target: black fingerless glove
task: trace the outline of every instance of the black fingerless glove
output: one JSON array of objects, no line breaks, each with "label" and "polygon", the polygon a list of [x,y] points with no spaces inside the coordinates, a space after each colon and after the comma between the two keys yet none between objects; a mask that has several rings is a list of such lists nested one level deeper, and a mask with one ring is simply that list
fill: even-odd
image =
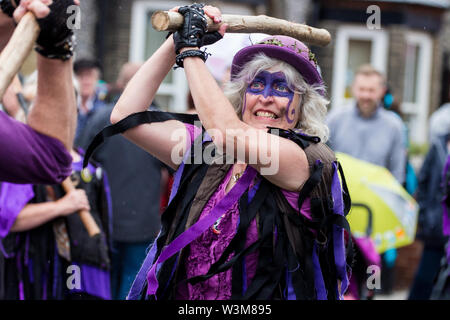
[{"label": "black fingerless glove", "polygon": [[73,56],[75,44],[75,37],[72,29],[69,29],[68,22],[73,13],[68,13],[67,7],[76,5],[73,0],[53,0],[53,2],[49,7],[51,11],[47,17],[41,19],[37,19],[41,30],[40,34],[36,42],[37,44],[35,50],[45,57],[52,59],[68,60]]},{"label": "black fingerless glove", "polygon": [[[73,56],[75,44],[75,38],[72,30],[68,28],[67,24],[72,14],[67,12],[67,8],[75,4],[73,0],[54,0],[52,4],[49,7],[50,11],[49,15],[41,19],[37,19],[41,31],[37,40],[35,50],[46,58],[55,59],[66,60]],[[20,0],[0,0],[0,7],[3,12],[12,18],[15,9],[20,5]]]},{"label": "black fingerless glove", "polygon": [[207,30],[207,24],[206,19],[203,8],[205,4],[199,4],[195,3],[195,4],[188,6],[179,7],[178,12],[184,16],[184,22],[181,28],[173,34],[173,37],[175,45],[175,50],[176,54],[179,54],[180,50],[185,47],[202,47],[203,37]]}]

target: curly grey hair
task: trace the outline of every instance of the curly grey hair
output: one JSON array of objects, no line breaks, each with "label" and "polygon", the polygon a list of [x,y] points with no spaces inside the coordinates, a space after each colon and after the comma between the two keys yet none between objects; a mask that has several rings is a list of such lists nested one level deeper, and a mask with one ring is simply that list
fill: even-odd
[{"label": "curly grey hair", "polygon": [[225,94],[234,107],[237,114],[241,119],[244,98],[248,84],[252,81],[259,72],[270,69],[276,72],[280,71],[285,74],[289,87],[295,92],[302,96],[300,107],[300,114],[299,121],[294,128],[299,129],[306,134],[320,137],[321,141],[325,143],[329,137],[329,130],[325,122],[329,101],[323,96],[319,92],[325,93],[325,87],[322,85],[312,85],[307,84],[299,72],[292,66],[280,60],[271,58],[260,52],[249,62],[243,67],[237,75],[234,75],[233,79],[225,84],[224,89]]}]

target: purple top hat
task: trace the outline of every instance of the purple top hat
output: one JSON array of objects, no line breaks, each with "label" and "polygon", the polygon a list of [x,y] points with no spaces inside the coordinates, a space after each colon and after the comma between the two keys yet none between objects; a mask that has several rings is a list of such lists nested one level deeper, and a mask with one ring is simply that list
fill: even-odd
[{"label": "purple top hat", "polygon": [[295,39],[287,36],[275,35],[266,38],[256,44],[248,46],[240,50],[234,57],[231,68],[231,78],[233,79],[245,64],[251,60],[257,53],[263,53],[269,57],[281,60],[293,66],[303,77],[307,83],[311,85],[324,83],[317,67],[317,62],[314,55],[306,45]]}]

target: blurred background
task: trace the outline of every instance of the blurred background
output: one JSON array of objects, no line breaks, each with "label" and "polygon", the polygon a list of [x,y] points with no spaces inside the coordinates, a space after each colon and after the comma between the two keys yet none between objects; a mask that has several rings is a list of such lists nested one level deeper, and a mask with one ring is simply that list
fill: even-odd
[{"label": "blurred background", "polygon": [[[219,7],[225,14],[256,15],[262,14],[326,29],[331,33],[332,41],[327,47],[311,47],[319,63],[331,102],[330,109],[338,108],[354,103],[350,88],[356,71],[361,65],[369,63],[386,75],[391,102],[397,109],[409,131],[409,158],[417,173],[420,169],[430,144],[429,117],[441,106],[450,101],[450,0],[375,1],[349,0],[230,0],[226,1],[201,1]],[[154,12],[192,3],[192,1],[128,0],[82,0],[81,5],[81,28],[76,31],[78,44],[76,58],[97,60],[103,69],[99,85],[106,90],[112,87],[122,66],[128,62],[144,62],[165,40],[166,34],[152,30],[151,17]],[[393,290],[378,298],[406,299],[422,254],[423,242],[416,240],[411,244],[398,248],[393,286]],[[207,50],[212,54],[207,63],[218,82],[226,81],[231,60],[236,51],[252,42],[257,42],[263,35],[235,35],[226,35],[227,41],[220,42]],[[155,103],[160,109],[178,112],[187,111],[189,103],[187,84],[183,70],[172,70],[159,89]],[[35,71],[32,58],[21,70],[25,76]]]}]

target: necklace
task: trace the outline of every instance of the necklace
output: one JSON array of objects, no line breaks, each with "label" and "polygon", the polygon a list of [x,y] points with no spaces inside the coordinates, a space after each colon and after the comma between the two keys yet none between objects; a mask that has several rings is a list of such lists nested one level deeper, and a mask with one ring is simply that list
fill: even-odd
[{"label": "necklace", "polygon": [[233,175],[233,179],[235,183],[236,182],[239,180],[243,173],[241,172],[239,173],[237,173]]}]

